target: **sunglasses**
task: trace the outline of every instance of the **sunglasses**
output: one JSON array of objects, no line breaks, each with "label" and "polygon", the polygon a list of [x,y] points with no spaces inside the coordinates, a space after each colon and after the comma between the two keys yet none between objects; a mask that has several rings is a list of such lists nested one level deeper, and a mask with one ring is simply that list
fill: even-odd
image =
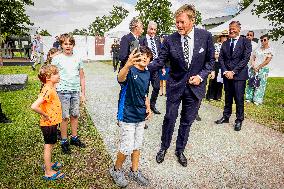
[{"label": "sunglasses", "polygon": [[264,42],[268,41],[266,40],[268,39],[262,39],[259,41]]}]

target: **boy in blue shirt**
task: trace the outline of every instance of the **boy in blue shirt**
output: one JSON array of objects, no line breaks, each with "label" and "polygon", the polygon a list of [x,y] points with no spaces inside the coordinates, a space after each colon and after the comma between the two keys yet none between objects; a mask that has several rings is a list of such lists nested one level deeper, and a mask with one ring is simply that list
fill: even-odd
[{"label": "boy in blue shirt", "polygon": [[140,170],[138,170],[140,151],[142,145],[144,133],[145,120],[149,118],[151,114],[149,98],[147,97],[150,79],[150,72],[145,69],[152,59],[153,56],[151,50],[145,46],[140,46],[138,52],[134,54],[135,50],[131,53],[127,62],[125,65],[120,71],[118,75],[118,81],[121,85],[121,89],[118,110],[118,115],[117,115],[121,131],[120,145],[115,165],[110,169],[110,173],[117,185],[121,187],[125,187],[129,184],[122,171],[122,166],[127,156],[131,154],[132,166],[128,176],[139,184],[145,186],[149,184],[148,179],[143,176]]}]

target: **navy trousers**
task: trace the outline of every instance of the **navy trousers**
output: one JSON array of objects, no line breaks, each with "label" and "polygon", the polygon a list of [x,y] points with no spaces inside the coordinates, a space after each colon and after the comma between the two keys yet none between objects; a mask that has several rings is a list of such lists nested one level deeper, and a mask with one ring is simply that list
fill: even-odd
[{"label": "navy trousers", "polygon": [[153,108],[155,107],[157,99],[159,94],[160,86],[160,81],[158,73],[158,71],[154,71],[156,72],[151,73],[151,84],[153,88],[153,89],[150,100],[150,107]]},{"label": "navy trousers", "polygon": [[178,114],[178,110],[181,102],[182,104],[182,108],[181,113],[180,124],[178,132],[178,134],[176,142],[176,151],[182,153],[184,150],[188,140],[190,129],[191,126],[195,119],[198,112],[200,101],[193,93],[189,86],[187,86],[184,92],[180,98],[177,101],[173,102],[171,101],[169,95],[166,104],[166,113],[164,117],[163,125],[162,126],[161,149],[163,150],[167,150],[170,146],[175,125]]},{"label": "navy trousers", "polygon": [[233,100],[235,101],[236,107],[236,118],[237,118],[235,122],[242,122],[244,119],[244,96],[245,92],[246,82],[245,80],[231,80],[224,78],[224,82],[225,98],[225,104],[223,113],[223,117],[227,118],[231,118],[230,117],[232,113],[232,108]]}]

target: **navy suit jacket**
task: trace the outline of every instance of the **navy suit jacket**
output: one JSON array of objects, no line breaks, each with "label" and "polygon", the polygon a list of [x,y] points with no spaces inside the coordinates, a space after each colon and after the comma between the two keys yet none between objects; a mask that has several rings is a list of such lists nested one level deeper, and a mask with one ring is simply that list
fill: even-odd
[{"label": "navy suit jacket", "polygon": [[[179,99],[188,85],[189,85],[192,91],[198,99],[202,99],[205,95],[206,87],[206,81],[208,74],[212,71],[214,62],[214,52],[215,54],[214,46],[211,34],[205,30],[201,29],[194,28],[194,43],[192,60],[189,68],[188,68],[184,58],[183,49],[181,41],[181,35],[176,32],[167,37],[164,41],[158,58],[155,59],[148,67],[150,71],[154,71],[162,68],[165,64],[168,59],[170,62],[170,70],[169,77],[167,81],[167,99],[171,101],[175,101]],[[197,86],[188,84],[189,77],[198,75],[204,80]]]},{"label": "navy suit jacket", "polygon": [[[161,47],[161,43],[159,38],[155,36],[154,39],[156,46],[158,54],[159,54]],[[142,37],[139,41],[140,41],[140,45],[142,46],[146,46],[149,47],[148,44],[146,36]]]},{"label": "navy suit jacket", "polygon": [[229,39],[225,42],[223,43],[220,52],[219,59],[220,65],[221,63],[222,74],[222,76],[225,71],[232,71],[235,73],[234,76],[234,80],[247,80],[248,78],[248,67],[247,65],[250,59],[250,57],[252,50],[251,42],[247,39],[244,37],[240,36],[235,46],[235,47],[231,57],[230,52],[230,47],[231,39]]},{"label": "navy suit jacket", "polygon": [[120,69],[122,69],[125,64],[126,63],[131,52],[130,53],[130,48],[131,42],[136,40],[133,34],[130,32],[129,34],[125,35],[121,38],[120,45],[119,55],[119,59],[121,63],[120,64]]}]

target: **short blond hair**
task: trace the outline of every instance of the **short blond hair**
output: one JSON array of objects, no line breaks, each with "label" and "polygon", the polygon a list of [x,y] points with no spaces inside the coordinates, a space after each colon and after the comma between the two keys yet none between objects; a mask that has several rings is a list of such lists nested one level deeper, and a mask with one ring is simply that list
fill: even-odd
[{"label": "short blond hair", "polygon": [[189,19],[195,19],[196,15],[196,10],[194,6],[195,5],[193,5],[186,4],[182,6],[175,12],[174,16],[176,17],[185,12],[187,15]]}]

